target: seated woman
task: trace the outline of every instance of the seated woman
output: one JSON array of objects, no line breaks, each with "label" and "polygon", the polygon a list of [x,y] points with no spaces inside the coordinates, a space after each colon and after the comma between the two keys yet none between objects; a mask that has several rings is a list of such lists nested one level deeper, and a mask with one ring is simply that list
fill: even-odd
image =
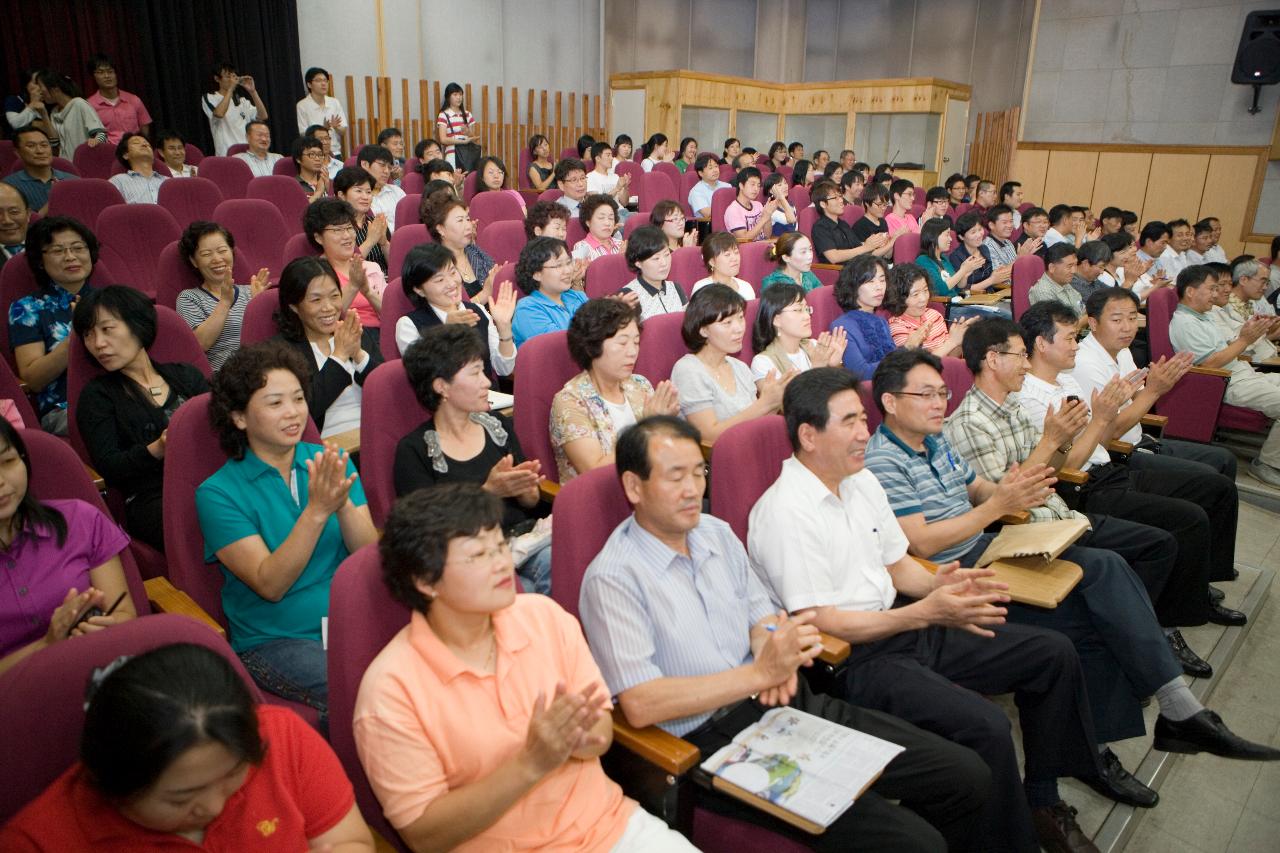
[{"label": "seated woman", "polygon": [[803,289],[794,284],[778,284],[765,291],[761,297],[752,336],[754,355],[751,365],[752,374],[759,387],[773,372],[782,375],[792,370],[803,372],[813,367],[841,367],[846,340],[844,331],[822,332],[815,341],[812,332],[811,316],[814,309],[805,301]]},{"label": "seated woman", "polygon": [[949,258],[953,270],[959,270],[966,260],[971,260],[972,271],[968,276],[955,282],[956,289],[977,293],[987,292],[1009,282],[1011,277],[1011,265],[995,268],[983,244],[987,234],[980,213],[971,210],[957,218],[954,230],[962,243],[950,253]]},{"label": "seated woman", "polygon": [[531,239],[522,250],[515,269],[515,282],[526,295],[516,303],[512,325],[514,341],[517,348],[532,337],[554,331],[566,330],[573,315],[588,300],[583,291],[572,289],[576,267],[563,240],[545,236]]},{"label": "seated woman", "polygon": [[890,332],[895,345],[911,349],[924,348],[936,355],[962,357],[962,343],[965,331],[972,318],[955,321],[949,329],[943,315],[929,305],[930,290],[926,274],[919,266],[910,263],[896,264],[888,274],[883,306],[891,315],[888,321]]},{"label": "seated woman", "polygon": [[322,199],[309,205],[303,217],[303,230],[330,266],[343,292],[343,307],[351,306],[358,317],[362,327],[370,333],[374,350],[378,349],[382,295],[388,281],[379,265],[362,257],[357,253],[356,216],[353,206],[339,199]]},{"label": "seated woman", "polygon": [[392,596],[413,611],[410,619],[371,663],[361,683],[352,725],[362,764],[387,819],[411,850],[588,850],[606,853],[683,853],[694,850],[684,838],[638,807],[604,773],[599,760],[612,740],[609,700],[576,620],[546,596],[516,595],[512,558],[503,529],[502,503],[473,483],[451,483],[408,495],[393,506],[380,547],[383,578]]},{"label": "seated woman", "polygon": [[896,348],[886,320],[874,313],[883,301],[886,287],[887,265],[884,260],[873,255],[860,255],[845,264],[834,287],[835,300],[844,313],[832,323],[831,329],[844,328],[848,343],[845,349],[843,365],[860,379],[869,379],[874,373],[881,359]]},{"label": "seated woman", "polygon": [[23,253],[39,288],[37,292],[20,297],[10,305],[8,315],[9,337],[18,376],[34,394],[41,428],[56,435],[67,436],[66,369],[73,303],[78,296],[92,289],[89,281],[98,258],[99,245],[92,232],[75,218],[61,216],[47,216],[30,225]]},{"label": "seated woman", "polygon": [[696,139],[692,137],[685,137],[680,141],[677,159],[673,162],[683,175],[695,163],[698,155],[698,144]]},{"label": "seated woman", "polygon": [[395,333],[398,349],[402,355],[427,329],[443,324],[459,324],[473,328],[479,335],[485,349],[484,359],[486,370],[491,376],[510,376],[514,368],[516,352],[511,325],[516,303],[512,282],[507,281],[500,286],[490,310],[466,300],[452,252],[438,244],[424,243],[411,249],[405,259],[401,280],[401,285],[414,310],[397,321]]},{"label": "seated woman", "polygon": [[650,214],[649,224],[660,229],[667,238],[669,247],[673,252],[681,247],[696,246],[698,242],[697,229],[686,230],[686,219],[683,210],[676,201],[665,199],[656,203]]},{"label": "seated woman", "polygon": [[205,561],[219,561],[223,578],[221,601],[230,627],[228,640],[256,682],[268,692],[327,711],[327,679],[321,625],[328,613],[330,581],[346,556],[378,538],[355,469],[344,450],[301,442],[309,411],[305,389],[308,379],[307,363],[294,349],[269,340],[237,351],[213,380],[209,418],[229,461],[196,489],[195,502],[205,545]]},{"label": "seated woman", "polygon": [[618,203],[610,196],[605,194],[589,194],[580,203],[578,211],[579,221],[587,233],[586,237],[576,243],[572,253],[574,260],[585,260],[589,262],[603,256],[621,253],[623,246],[621,238],[616,236]]},{"label": "seated woman", "polygon": [[329,178],[327,167],[331,152],[317,137],[304,135],[296,139],[292,148],[292,156],[297,172],[297,181],[308,197],[308,202],[315,202],[328,195]]},{"label": "seated woman", "polygon": [[499,269],[492,258],[475,244],[476,224],[470,217],[468,204],[457,198],[438,192],[428,197],[424,195],[423,222],[435,240],[452,252],[466,292],[471,301],[477,304],[487,304],[491,298],[493,281]]},{"label": "seated woman", "polygon": [[545,135],[537,134],[530,138],[528,148],[530,159],[528,174],[530,185],[533,189],[541,192],[554,187],[554,163],[550,158],[551,153],[549,141]]},{"label": "seated woman", "polygon": [[592,299],[573,317],[568,332],[568,346],[571,357],[584,371],[568,381],[553,399],[550,420],[550,433],[561,485],[584,471],[614,463],[613,448],[618,434],[626,427],[651,414],[678,414],[678,401],[671,381],[660,382],[656,389],[643,377],[632,373],[638,356],[641,326],[638,310],[618,299]]},{"label": "seated woman", "polygon": [[769,258],[777,264],[777,268],[766,276],[761,283],[762,294],[774,285],[783,284],[792,284],[800,286],[805,293],[822,286],[821,282],[811,270],[815,255],[812,240],[806,235],[799,232],[791,232],[780,236],[769,250]]},{"label": "seated woman", "polygon": [[781,141],[775,141],[769,146],[767,157],[767,166],[774,172],[787,165],[789,158],[786,145]]},{"label": "seated woman", "polygon": [[[509,418],[490,412],[488,393],[491,386],[485,367],[486,350],[479,338],[460,325],[433,326],[405,353],[403,365],[418,402],[433,415],[402,438],[397,445],[393,473],[398,498],[419,489],[447,482],[473,482],[503,501],[503,529],[510,539],[532,531],[540,515],[540,462],[525,458]],[[546,594],[550,592],[550,537],[541,537],[540,546],[524,559],[518,569],[526,590]]]},{"label": "seated woman", "polygon": [[355,802],[353,789],[332,749],[319,734],[288,709],[255,702],[242,678],[222,655],[200,644],[175,643],[122,659],[96,672],[87,692],[79,760],[0,830],[0,848],[10,851],[198,849],[226,853],[262,848],[266,834],[272,850],[336,850],[373,853],[373,840]]},{"label": "seated woman", "polygon": [[176,312],[191,327],[213,369],[217,371],[231,354],[240,347],[241,332],[245,310],[251,299],[270,286],[269,271],[264,267],[246,284],[234,284],[234,237],[227,229],[217,223],[197,220],[187,227],[178,243],[179,253],[185,261],[193,267],[200,279],[199,287],[183,289],[176,298]]},{"label": "seated woman", "polygon": [[642,146],[642,156],[641,167],[644,172],[651,172],[658,162],[671,162],[674,158],[674,154],[668,150],[669,140],[664,133],[654,133]]},{"label": "seated woman", "polygon": [[798,187],[805,187],[810,186],[813,182],[815,174],[812,161],[803,158],[796,161],[793,166],[792,185]]},{"label": "seated woman", "polygon": [[154,344],[158,326],[156,308],[144,294],[130,287],[115,285],[83,294],[73,314],[73,330],[82,340],[86,351],[106,372],[85,384],[76,407],[77,428],[93,466],[110,486],[125,496],[125,526],[131,535],[163,553],[163,472],[169,418],[184,401],[209,389],[203,373],[188,364],[153,363],[147,350]]},{"label": "seated woman", "polygon": [[741,267],[741,252],[736,237],[726,232],[717,232],[708,236],[702,247],[702,258],[709,275],[697,281],[693,286],[691,293],[695,293],[701,288],[714,283],[722,284],[734,288],[746,302],[755,298],[755,293],[750,283],[737,277]]},{"label": "seated woman", "polygon": [[615,162],[632,161],[634,153],[634,144],[632,138],[626,134],[619,134],[614,141],[614,152]]},{"label": "seated woman", "polygon": [[786,233],[793,232],[797,229],[798,216],[795,208],[790,202],[788,194],[789,188],[785,174],[776,172],[766,177],[762,184],[762,197],[775,203],[775,207],[770,215],[772,225],[770,235],[776,237]]},{"label": "seated woman", "polygon": [[672,253],[666,236],[656,227],[650,225],[638,227],[627,242],[625,252],[628,269],[636,275],[636,279],[624,286],[619,292],[625,297],[633,293],[640,308],[641,319],[647,319],[660,314],[683,310],[687,299],[679,284],[666,278],[671,270]]},{"label": "seated woman", "polygon": [[349,204],[354,212],[355,236],[358,255],[365,260],[376,264],[386,275],[390,246],[390,231],[385,214],[371,214],[371,208],[376,180],[367,170],[358,167],[342,168],[333,179],[333,186],[335,197]]},{"label": "seated woman", "polygon": [[507,170],[505,164],[499,157],[492,155],[487,155],[480,160],[476,168],[477,176],[475,187],[475,194],[489,191],[506,193],[516,200],[522,212],[526,210],[524,197],[518,191],[506,187]]},{"label": "seated woman", "polygon": [[308,381],[310,412],[324,438],[360,427],[361,387],[369,374],[383,360],[377,340],[368,329],[364,329],[356,312],[349,309],[351,288],[344,298],[333,269],[327,261],[316,257],[296,258],[285,267],[278,286],[279,306],[274,318],[279,333],[276,337],[294,348],[303,359],[306,368],[302,374]]},{"label": "seated woman", "polygon": [[734,425],[779,410],[786,384],[799,372],[771,373],[757,386],[750,367],[732,354],[740,352],[746,331],[745,301],[726,285],[713,284],[699,290],[687,305],[681,335],[690,353],[681,357],[672,368],[671,380],[679,395],[680,414],[697,428],[707,443],[713,443],[723,431]]},{"label": "seated woman", "polygon": [[[119,554],[128,547],[129,540],[112,519],[90,504],[76,500],[39,501],[28,489],[33,464],[21,435],[8,421],[0,420],[0,486],[6,495],[0,505],[0,559],[7,563],[6,582],[0,595],[0,673],[47,646],[132,619],[136,614]],[[88,615],[96,607],[100,615]],[[102,616],[118,601],[113,611]]]},{"label": "seated woman", "polygon": [[[964,297],[966,293],[966,283],[972,275],[988,263],[987,258],[980,252],[973,254],[965,253],[958,268],[953,265],[949,255],[953,240],[950,217],[926,219],[920,229],[920,254],[914,263],[926,273],[932,294],[951,300]],[[998,305],[952,305],[950,311],[951,320],[997,315],[1011,318],[1010,307]]]}]

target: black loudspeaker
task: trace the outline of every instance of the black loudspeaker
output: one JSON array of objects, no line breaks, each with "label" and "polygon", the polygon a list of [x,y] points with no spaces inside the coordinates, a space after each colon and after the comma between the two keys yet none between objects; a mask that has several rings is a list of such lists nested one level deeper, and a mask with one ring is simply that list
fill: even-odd
[{"label": "black loudspeaker", "polygon": [[1231,83],[1252,85],[1254,89],[1254,100],[1249,112],[1254,115],[1260,111],[1258,104],[1261,86],[1280,82],[1280,10],[1250,12],[1246,19],[1232,70]]}]

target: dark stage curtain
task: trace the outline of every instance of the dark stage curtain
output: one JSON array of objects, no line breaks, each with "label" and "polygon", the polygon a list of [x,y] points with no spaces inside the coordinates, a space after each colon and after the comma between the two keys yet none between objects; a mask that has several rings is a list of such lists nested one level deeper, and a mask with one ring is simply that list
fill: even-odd
[{"label": "dark stage curtain", "polygon": [[213,89],[213,64],[226,58],[254,78],[269,115],[274,150],[285,152],[296,135],[295,104],[305,94],[299,48],[296,4],[291,0],[68,0],[39,0],[24,6],[21,14],[8,15],[0,31],[0,65],[4,70],[5,94],[27,94],[21,72],[36,67],[51,67],[68,75],[89,94],[97,88],[85,64],[90,55],[103,51],[114,59],[121,87],[142,97],[152,115],[155,128],[173,128],[207,152],[212,152],[212,139],[201,106],[201,95]]}]

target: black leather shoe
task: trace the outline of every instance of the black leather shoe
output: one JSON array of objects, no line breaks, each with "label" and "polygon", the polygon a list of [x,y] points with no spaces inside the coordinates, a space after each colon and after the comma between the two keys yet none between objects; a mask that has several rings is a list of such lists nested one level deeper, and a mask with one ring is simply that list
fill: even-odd
[{"label": "black leather shoe", "polygon": [[1225,597],[1225,592],[1219,588],[1211,585],[1208,585],[1208,593],[1210,604],[1221,604]]},{"label": "black leather shoe", "polygon": [[1123,804],[1141,808],[1153,808],[1160,800],[1157,792],[1143,784],[1123,767],[1117,756],[1108,747],[1099,756],[1101,768],[1100,775],[1088,778],[1079,776],[1081,781],[1103,796]]},{"label": "black leather shoe", "polygon": [[1208,678],[1212,676],[1213,670],[1211,666],[1190,649],[1180,632],[1176,630],[1166,636],[1171,649],[1183,670],[1184,674],[1196,678]]},{"label": "black leather shoe", "polygon": [[1241,626],[1247,624],[1247,616],[1242,612],[1211,602],[1208,607],[1208,621],[1214,624],[1228,626]]},{"label": "black leather shoe", "polygon": [[1280,750],[1245,740],[1231,732],[1216,712],[1204,709],[1186,720],[1175,722],[1162,715],[1157,718],[1153,746],[1161,751],[1189,754],[1205,752],[1224,757],[1244,760],[1263,761],[1280,760]]},{"label": "black leather shoe", "polygon": [[1032,809],[1033,825],[1042,848],[1049,853],[1099,853],[1098,849],[1079,827],[1076,818],[1078,810],[1061,800],[1053,806]]}]

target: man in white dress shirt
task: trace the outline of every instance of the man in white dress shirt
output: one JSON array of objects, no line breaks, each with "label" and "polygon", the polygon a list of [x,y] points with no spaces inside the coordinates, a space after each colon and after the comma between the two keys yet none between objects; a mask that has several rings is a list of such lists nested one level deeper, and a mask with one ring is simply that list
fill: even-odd
[{"label": "man in white dress shirt", "polygon": [[1059,243],[1065,242],[1074,243],[1074,239],[1071,229],[1071,209],[1069,205],[1059,204],[1049,209],[1049,228],[1046,232],[1043,239],[1043,247],[1047,249]]},{"label": "man in white dress shirt", "polygon": [[168,178],[154,171],[154,151],[143,133],[131,132],[123,135],[116,147],[115,154],[117,159],[126,169],[125,173],[112,175],[109,180],[121,193],[127,203],[158,203],[159,186]]},{"label": "man in white dress shirt", "polygon": [[347,126],[347,117],[340,101],[329,95],[330,79],[328,72],[320,67],[312,67],[306,71],[304,77],[308,91],[308,95],[296,103],[296,116],[299,133],[304,133],[312,125],[319,125],[335,131],[329,135],[333,156],[340,157],[342,153],[340,131]]},{"label": "man in white dress shirt", "polygon": [[246,124],[245,132],[249,149],[234,155],[247,163],[255,177],[269,176],[273,174],[275,163],[282,159],[282,155],[270,151],[271,135],[269,126],[263,120],[255,119]]},{"label": "man in white dress shirt", "polygon": [[361,148],[357,156],[359,166],[369,172],[374,178],[376,182],[371,208],[371,215],[385,214],[389,230],[394,232],[397,203],[407,195],[401,188],[390,183],[394,161],[394,157],[389,149],[380,145],[366,145]]}]

